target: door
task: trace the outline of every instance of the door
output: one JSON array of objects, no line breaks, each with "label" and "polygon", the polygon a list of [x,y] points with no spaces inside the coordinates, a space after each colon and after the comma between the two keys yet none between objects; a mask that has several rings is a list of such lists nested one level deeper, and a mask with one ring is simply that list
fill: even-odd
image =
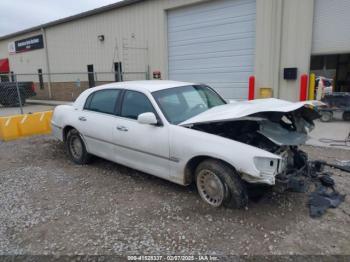
[{"label": "door", "polygon": [[204,3],[183,8],[172,10],[168,12],[168,49],[169,79],[183,81],[208,84],[214,88],[226,99],[246,99],[248,92],[248,80],[250,75],[254,74],[255,44],[256,0],[219,0],[217,1],[208,1]]},{"label": "door", "polygon": [[91,64],[92,65],[87,65],[88,77],[89,88],[95,87],[95,77],[93,65]]},{"label": "door", "polygon": [[350,0],[315,0],[314,5],[313,39],[312,40],[312,54],[331,54],[350,53],[350,15],[349,17],[350,9]]},{"label": "door", "polygon": [[169,168],[169,140],[168,127],[161,125],[148,125],[138,123],[137,118],[141,113],[152,112],[157,114],[152,104],[146,95],[140,92],[136,91],[127,90],[124,95],[122,105],[120,112],[120,116],[116,121],[113,131],[114,135],[115,153],[118,162],[139,170],[167,179],[170,173]]},{"label": "door", "polygon": [[119,95],[121,91],[117,89],[108,89],[94,92],[88,98],[84,107],[84,109],[77,114],[77,129],[82,135],[87,147],[88,152],[106,159],[114,161],[114,148],[112,144],[113,142],[113,130],[117,105]]}]

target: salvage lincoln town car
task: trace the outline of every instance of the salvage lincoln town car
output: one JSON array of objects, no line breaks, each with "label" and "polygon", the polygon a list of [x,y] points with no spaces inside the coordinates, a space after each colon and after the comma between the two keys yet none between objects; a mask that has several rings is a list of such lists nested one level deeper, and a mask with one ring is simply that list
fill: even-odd
[{"label": "salvage lincoln town car", "polygon": [[77,164],[88,164],[92,154],[182,185],[189,185],[194,181],[202,199],[212,206],[242,207],[246,205],[248,200],[247,185],[256,184],[275,185],[277,181],[282,180],[296,173],[306,165],[306,154],[299,150],[297,146],[304,143],[308,137],[307,133],[313,128],[313,120],[319,117],[311,101],[295,103],[276,99],[266,99],[228,103],[207,85],[170,81],[130,81],[132,82],[113,83],[89,89],[83,92],[72,105],[63,105],[56,107],[53,115],[52,126],[55,137],[64,142],[70,158]]}]

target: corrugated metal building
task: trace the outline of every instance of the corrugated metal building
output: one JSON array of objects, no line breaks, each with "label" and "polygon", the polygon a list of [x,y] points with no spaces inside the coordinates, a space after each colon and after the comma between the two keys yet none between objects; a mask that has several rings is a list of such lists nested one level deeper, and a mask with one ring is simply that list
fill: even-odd
[{"label": "corrugated metal building", "polygon": [[[17,74],[36,74],[32,76],[19,76],[19,79],[36,81],[39,86],[38,71],[52,74],[43,76],[45,85],[37,89],[42,98],[51,96],[55,99],[73,99],[84,89],[88,87],[87,71],[101,72],[93,79],[97,84],[115,80],[118,70],[122,67],[125,80],[152,78],[154,71],[160,71],[162,79],[167,79],[208,83],[227,99],[247,99],[249,75],[256,75],[256,94],[260,87],[271,87],[275,97],[293,100],[299,99],[299,78],[302,73],[310,73],[310,59],[313,53],[318,54],[350,53],[349,15],[350,6],[346,0],[151,0],[126,0],[121,2],[5,36],[0,37],[0,59],[9,59],[10,70]],[[285,68],[297,68],[297,79],[286,80],[283,73]],[[337,18],[340,14],[345,20],[340,22]],[[324,27],[331,31],[330,35],[323,31]],[[344,28],[341,33],[338,27]]]}]

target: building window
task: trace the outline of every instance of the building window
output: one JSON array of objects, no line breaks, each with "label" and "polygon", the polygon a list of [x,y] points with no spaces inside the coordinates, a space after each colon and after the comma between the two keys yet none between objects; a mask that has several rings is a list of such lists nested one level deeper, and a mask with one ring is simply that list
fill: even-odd
[{"label": "building window", "polygon": [[44,85],[43,78],[42,69],[38,69],[38,75],[39,81],[40,89],[44,89]]},{"label": "building window", "polygon": [[94,69],[92,64],[88,65],[87,66],[88,76],[89,88],[95,87],[95,80],[94,73]]},{"label": "building window", "polygon": [[120,62],[115,62],[114,65],[115,77],[115,81],[118,82],[122,82],[123,80],[122,65],[122,63]]}]

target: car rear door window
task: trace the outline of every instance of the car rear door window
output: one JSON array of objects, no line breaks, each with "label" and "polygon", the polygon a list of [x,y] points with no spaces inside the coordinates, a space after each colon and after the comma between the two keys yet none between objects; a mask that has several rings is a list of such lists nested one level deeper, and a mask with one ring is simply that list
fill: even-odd
[{"label": "car rear door window", "polygon": [[127,90],[124,96],[122,108],[121,112],[121,116],[124,117],[132,119],[137,119],[139,115],[143,113],[150,112],[155,113],[153,106],[147,97],[142,93],[135,91],[133,91]]},{"label": "car rear door window", "polygon": [[116,105],[120,92],[120,90],[116,89],[110,89],[108,90],[104,90],[98,91],[89,96],[86,102],[86,104],[84,108],[85,109],[92,111],[110,114],[115,114]]}]

